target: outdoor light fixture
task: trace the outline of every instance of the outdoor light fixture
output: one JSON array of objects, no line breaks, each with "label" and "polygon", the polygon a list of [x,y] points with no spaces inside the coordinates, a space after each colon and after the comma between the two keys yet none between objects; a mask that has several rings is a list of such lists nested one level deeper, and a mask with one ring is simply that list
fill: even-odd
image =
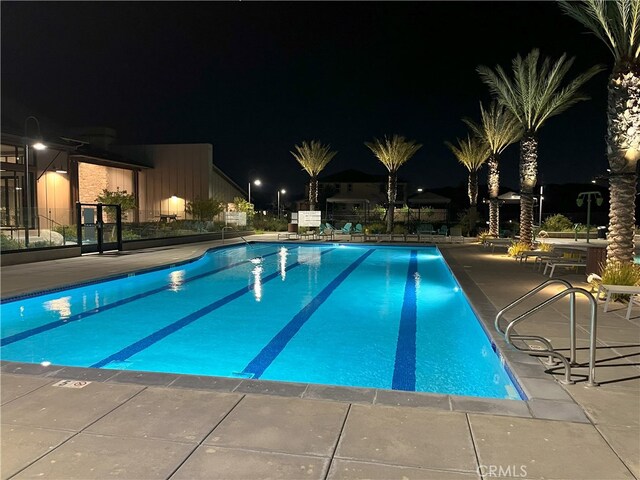
[{"label": "outdoor light fixture", "polygon": [[251,204],[251,185],[252,183],[257,186],[259,186],[261,185],[261,181],[259,179],[255,179],[253,182],[251,181],[248,182],[248,203]]},{"label": "outdoor light fixture", "polygon": [[[25,161],[24,165],[25,185],[25,207],[26,215],[24,215],[25,221],[25,234],[24,238],[25,242],[25,246],[29,247],[29,230],[31,222],[31,212],[29,184],[30,184],[29,175],[30,151],[30,147],[36,150],[42,150],[46,149],[46,145],[43,142],[41,131],[38,119],[34,116],[28,116],[25,120],[24,136],[25,144]],[[37,134],[33,143],[29,144],[28,129],[29,120],[33,120],[36,124],[37,130]]]},{"label": "outdoor light fixture", "polygon": [[279,219],[280,217],[280,194],[285,194],[286,192],[285,188],[280,190],[278,190],[277,195],[277,213]]},{"label": "outdoor light fixture", "polygon": [[586,242],[589,243],[590,235],[590,215],[592,195],[595,198],[597,206],[601,206],[603,202],[603,197],[599,191],[590,191],[588,192],[580,192],[576,201],[577,206],[580,207],[584,204],[584,199],[586,196],[587,202],[587,227]]},{"label": "outdoor light fixture", "polygon": [[56,173],[61,174],[66,174],[67,172],[67,170],[62,168],[59,168],[55,170]]},{"label": "outdoor light fixture", "polygon": [[417,189],[417,192],[422,192],[423,191],[423,187],[422,189],[421,187]]},{"label": "outdoor light fixture", "polygon": [[176,201],[178,200],[178,196],[175,194],[171,196],[171,200]]}]

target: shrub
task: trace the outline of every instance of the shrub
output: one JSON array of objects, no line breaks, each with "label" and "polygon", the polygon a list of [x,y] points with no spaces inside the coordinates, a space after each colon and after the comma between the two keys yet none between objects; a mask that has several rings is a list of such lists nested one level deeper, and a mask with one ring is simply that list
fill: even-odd
[{"label": "shrub", "polygon": [[557,214],[546,218],[542,225],[542,230],[557,232],[566,231],[572,231],[574,227],[574,223],[570,219],[565,216],[561,214]]},{"label": "shrub", "polygon": [[[134,194],[128,194],[127,190],[120,191],[118,187],[116,191],[111,191],[107,189],[103,189],[101,194],[96,197],[95,201],[100,203],[120,205],[123,220],[127,218],[127,211],[136,207],[136,200]],[[105,207],[105,212],[110,221],[115,221],[115,217],[116,209],[113,207]]]},{"label": "shrub", "polygon": [[512,242],[508,249],[507,254],[511,257],[515,257],[521,253],[530,249],[529,245],[527,243],[523,242]]},{"label": "shrub", "polygon": [[543,252],[549,252],[553,251],[553,245],[548,243],[542,242],[540,242],[538,246],[538,249]]},{"label": "shrub", "polygon": [[73,225],[73,226],[69,225],[69,226],[56,225],[52,230],[62,235],[65,241],[77,242],[77,226]]},{"label": "shrub", "polygon": [[[605,265],[601,265],[602,269],[602,283],[605,284],[620,285],[635,286],[640,285],[640,265],[631,262],[627,263],[619,262],[613,262]],[[629,298],[629,295],[613,294],[611,299]]]},{"label": "shrub", "polygon": [[4,235],[0,235],[0,250],[18,250],[24,248],[23,242],[13,239]]},{"label": "shrub", "polygon": [[370,223],[367,227],[368,232],[372,234],[386,233],[386,225],[382,223],[378,222],[373,222],[375,223]]},{"label": "shrub", "polygon": [[487,241],[491,239],[495,238],[495,236],[490,234],[488,230],[483,230],[478,233],[478,239],[479,243],[483,244]]},{"label": "shrub", "polygon": [[208,220],[211,221],[224,210],[224,204],[220,201],[213,198],[201,199],[200,197],[196,197],[196,199],[187,203],[185,209],[186,213],[192,215],[195,220],[204,221]]}]

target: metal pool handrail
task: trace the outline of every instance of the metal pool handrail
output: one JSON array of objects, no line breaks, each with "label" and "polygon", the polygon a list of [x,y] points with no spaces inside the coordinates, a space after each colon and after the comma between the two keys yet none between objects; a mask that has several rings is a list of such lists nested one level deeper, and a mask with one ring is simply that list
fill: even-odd
[{"label": "metal pool handrail", "polygon": [[[596,338],[597,324],[597,303],[592,294],[583,288],[575,287],[571,287],[562,291],[512,320],[505,330],[505,338],[508,343],[521,351],[525,351],[534,355],[542,355],[546,354],[562,361],[565,367],[565,383],[574,383],[570,380],[571,364],[575,362],[575,310],[574,306],[575,298],[575,294],[582,294],[589,300],[591,309],[590,334],[589,361],[589,369],[587,386],[599,386],[595,379]],[[512,335],[512,331],[513,327],[535,313],[561,299],[567,295],[572,295],[571,336],[571,344],[572,348],[571,363],[569,363],[565,357],[554,350],[549,341],[542,337],[530,336]],[[524,340],[528,339],[541,341],[546,345],[548,349],[543,351],[538,351],[530,349],[523,349],[513,344],[511,339],[520,339]]]}]

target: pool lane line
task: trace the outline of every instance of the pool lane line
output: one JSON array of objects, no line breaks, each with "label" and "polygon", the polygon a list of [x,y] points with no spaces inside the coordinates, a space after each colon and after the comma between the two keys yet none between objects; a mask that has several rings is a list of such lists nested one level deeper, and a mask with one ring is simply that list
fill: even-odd
[{"label": "pool lane line", "polygon": [[415,391],[416,379],[416,348],[417,314],[416,279],[415,277],[418,272],[417,250],[410,251],[410,258],[405,286],[404,296],[400,319],[392,386],[393,390]]},{"label": "pool lane line", "polygon": [[326,301],[333,292],[367,257],[372,254],[375,249],[369,249],[354,262],[345,269],[337,276],[317,295],[283,327],[261,351],[247,365],[241,373],[252,374],[254,379],[258,379],[284,349],[289,342],[322,304]]},{"label": "pool lane line", "polygon": [[[158,288],[122,299],[112,303],[73,315],[65,319],[58,320],[0,339],[0,347],[2,347],[44,332],[61,326],[66,325],[129,303],[161,292],[172,288],[171,283]],[[244,264],[251,263],[251,260],[244,260],[210,271],[199,274],[191,278],[184,280],[183,284],[198,280]],[[272,253],[261,255],[262,258],[278,254],[280,249]]]},{"label": "pool lane line", "polygon": [[[253,290],[256,282],[251,282],[250,284],[184,317],[135,342],[115,353],[101,360],[90,366],[90,368],[100,368],[112,362],[121,362],[146,349],[161,340],[210,313]],[[262,285],[281,275],[281,269],[276,270],[262,279]],[[296,262],[284,268],[287,272],[294,268],[306,264],[304,263]],[[335,248],[331,248],[321,252],[321,256],[335,250]]]}]

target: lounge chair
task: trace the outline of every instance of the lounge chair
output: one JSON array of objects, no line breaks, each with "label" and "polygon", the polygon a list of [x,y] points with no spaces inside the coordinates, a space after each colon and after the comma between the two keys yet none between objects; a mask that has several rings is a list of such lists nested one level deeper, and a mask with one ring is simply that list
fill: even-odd
[{"label": "lounge chair", "polygon": [[569,259],[564,257],[560,257],[555,259],[550,259],[546,261],[545,268],[542,275],[547,275],[547,271],[550,267],[549,277],[552,278],[556,267],[586,267],[586,260],[578,259]]},{"label": "lounge chair", "polygon": [[450,237],[452,242],[457,243],[464,243],[464,238],[462,234],[462,230],[461,227],[452,227],[450,231]]},{"label": "lounge chair", "polygon": [[448,228],[446,225],[442,225],[438,230],[436,233],[439,235],[447,236],[448,234]]},{"label": "lounge chair", "polygon": [[613,294],[622,295],[630,295],[626,316],[629,321],[631,313],[631,308],[635,305],[640,305],[640,286],[630,286],[606,284],[600,284],[596,296],[597,300],[600,296],[601,292],[605,293],[606,297],[604,305],[604,312],[608,311],[609,303]]}]

